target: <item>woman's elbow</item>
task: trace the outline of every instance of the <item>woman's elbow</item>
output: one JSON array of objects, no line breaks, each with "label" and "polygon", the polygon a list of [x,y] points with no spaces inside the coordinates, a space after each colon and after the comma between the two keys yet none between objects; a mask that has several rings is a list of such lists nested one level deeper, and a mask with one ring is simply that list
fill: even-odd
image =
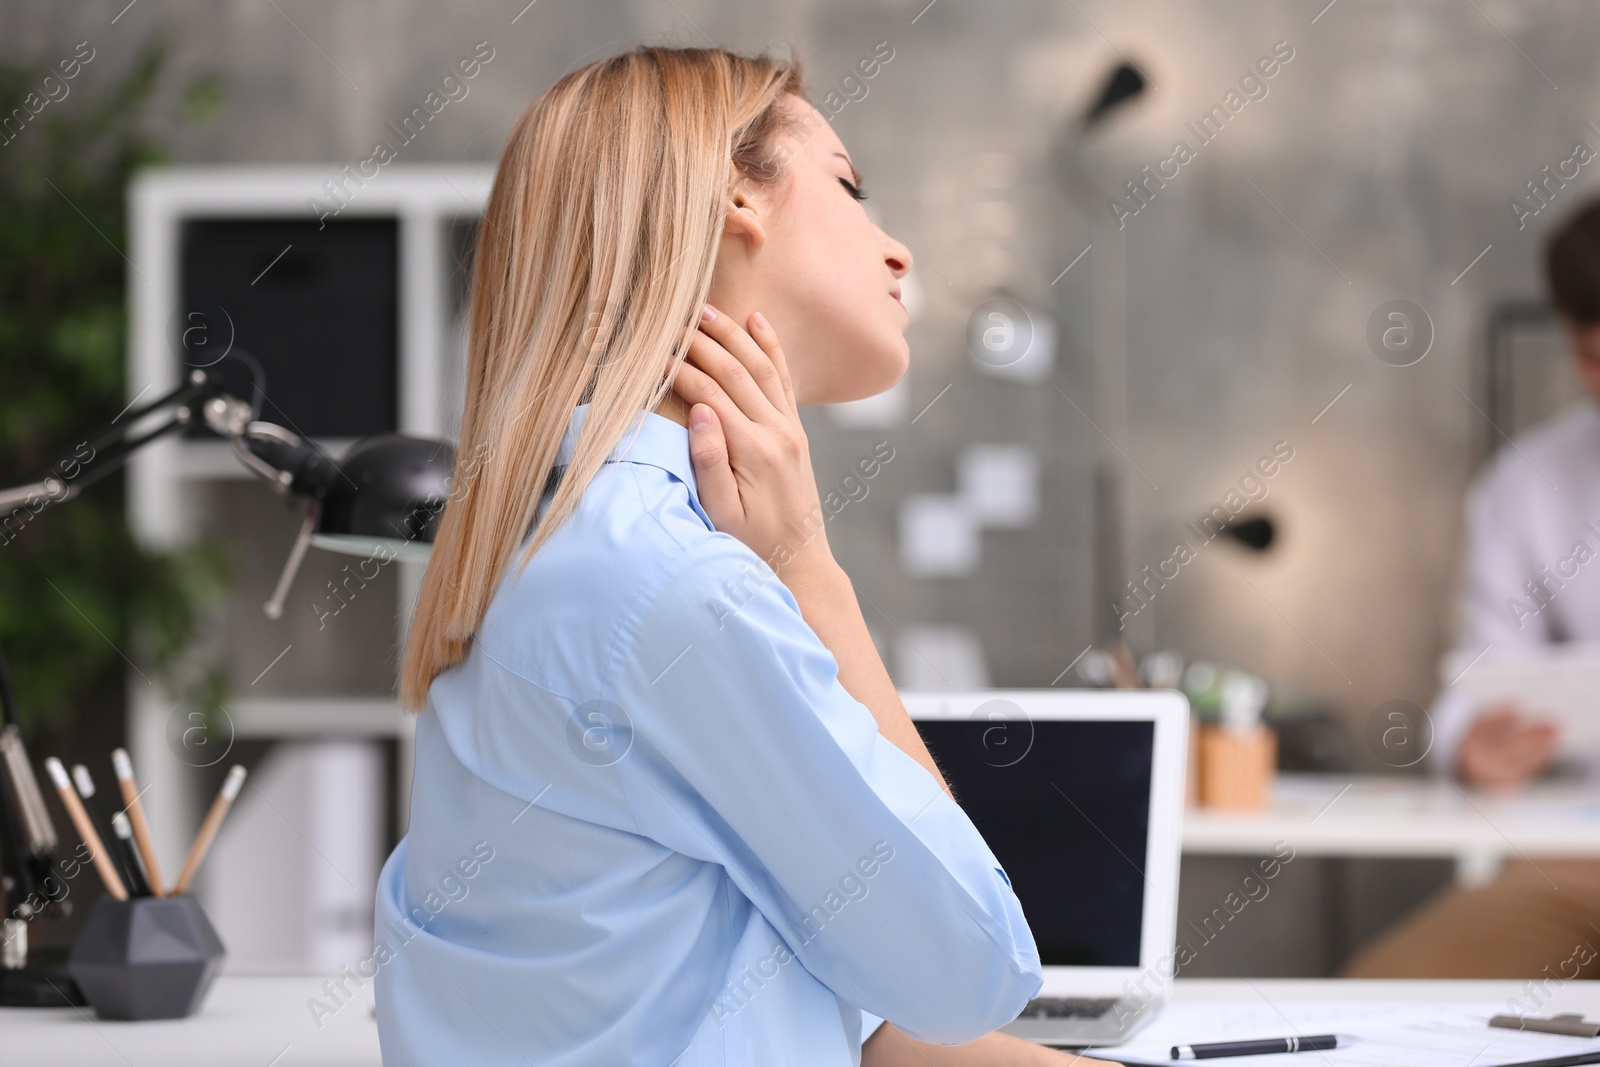
[{"label": "woman's elbow", "polygon": [[994,1031],[1016,1019],[1043,985],[1042,971],[1036,958],[1013,957],[986,971],[975,981],[968,981],[966,975],[960,975],[947,985],[942,995],[926,997],[905,1017],[892,1019],[898,1029],[922,1041],[946,1045],[964,1044]]}]

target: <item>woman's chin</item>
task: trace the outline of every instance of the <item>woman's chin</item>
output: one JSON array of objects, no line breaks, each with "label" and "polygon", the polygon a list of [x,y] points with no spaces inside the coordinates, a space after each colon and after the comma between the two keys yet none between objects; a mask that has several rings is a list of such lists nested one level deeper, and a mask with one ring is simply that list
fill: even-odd
[{"label": "woman's chin", "polygon": [[850,380],[830,383],[829,396],[815,402],[822,403],[842,403],[876,396],[894,387],[905,375],[909,367],[909,348],[902,339],[898,351],[886,354],[868,367],[851,368],[857,373]]},{"label": "woman's chin", "polygon": [[903,377],[903,372],[875,383],[852,382],[848,387],[841,387],[829,391],[823,396],[807,399],[807,403],[827,404],[842,403],[865,399],[879,395],[894,386]]}]

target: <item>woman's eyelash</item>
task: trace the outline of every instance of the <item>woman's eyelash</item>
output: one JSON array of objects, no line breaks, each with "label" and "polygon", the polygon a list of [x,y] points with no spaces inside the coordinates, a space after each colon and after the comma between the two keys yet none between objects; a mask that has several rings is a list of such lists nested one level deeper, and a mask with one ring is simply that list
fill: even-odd
[{"label": "woman's eyelash", "polygon": [[867,194],[864,189],[853,184],[847,179],[840,177],[839,180],[847,190],[853,198],[859,201],[867,199]]}]

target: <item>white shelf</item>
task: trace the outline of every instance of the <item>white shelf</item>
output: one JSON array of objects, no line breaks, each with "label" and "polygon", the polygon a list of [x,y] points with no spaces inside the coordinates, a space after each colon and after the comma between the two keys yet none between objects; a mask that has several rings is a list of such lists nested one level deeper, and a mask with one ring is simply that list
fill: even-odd
[{"label": "white shelf", "polygon": [[415,716],[404,713],[391,698],[309,697],[239,699],[228,706],[228,713],[237,737],[307,738],[312,737],[407,737],[414,734]]},{"label": "white shelf", "polygon": [[[281,166],[185,166],[144,170],[130,185],[128,402],[164,395],[177,387],[183,367],[167,344],[168,321],[180,299],[181,232],[186,220],[228,218],[316,219],[308,201],[330,199],[325,183],[342,181],[343,162]],[[452,331],[448,230],[452,223],[481,216],[493,178],[493,166],[391,164],[353,190],[338,219],[392,217],[398,224],[396,432],[442,438],[453,418],[441,409],[452,395],[447,356],[458,342]],[[205,481],[258,480],[264,497],[273,489],[236,459],[224,442],[168,437],[139,452],[128,464],[128,515],[134,536],[150,548],[172,549],[191,541],[199,521]],[[408,799],[413,722],[392,699],[337,698],[310,694],[266,699],[242,697],[228,709],[237,736],[269,738],[360,736],[398,738],[402,746],[400,792],[402,809]],[[173,751],[168,725],[177,703],[158,687],[129,671],[129,747],[141,777],[150,783],[146,805],[156,840],[180,843],[192,837],[207,799],[194,794],[195,771]],[[422,568],[402,565],[398,571],[401,605],[413,604]],[[353,440],[325,438],[316,441],[332,457],[343,455]],[[403,610],[396,622],[397,641],[403,643],[408,619]]]}]

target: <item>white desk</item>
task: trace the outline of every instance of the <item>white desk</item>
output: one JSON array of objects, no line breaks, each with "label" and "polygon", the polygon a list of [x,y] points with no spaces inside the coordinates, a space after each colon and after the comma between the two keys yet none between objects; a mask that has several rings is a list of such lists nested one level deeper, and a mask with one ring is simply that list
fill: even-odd
[{"label": "white desk", "polygon": [[98,1019],[89,1008],[32,1009],[0,1008],[0,1065],[70,1064],[74,1067],[315,1067],[381,1067],[371,982],[348,998],[344,1007],[331,1017],[323,1016],[320,1030],[306,1003],[311,997],[326,997],[321,986],[327,977],[233,976],[224,974],[215,981],[198,1013],[186,1019],[130,1022]]},{"label": "white desk", "polygon": [[[318,1031],[307,1008],[306,999],[319,995],[323,977],[224,976],[218,979],[198,1014],[186,1020],[133,1023],[100,1020],[71,1009],[0,1009],[0,1062],[7,1064],[70,1064],[74,1067],[367,1067],[380,1067],[380,1055],[369,984]],[[1173,1001],[1249,1005],[1331,1000],[1502,1001],[1527,995],[1519,981],[1390,981],[1178,979]],[[1591,1017],[1600,1012],[1600,981],[1549,982],[1550,998],[1541,1005],[1541,1012],[1576,1011]]]},{"label": "white desk", "polygon": [[1509,855],[1600,858],[1600,787],[1573,785],[1539,785],[1512,797],[1465,790],[1452,782],[1418,777],[1281,774],[1270,807],[1262,812],[1238,813],[1192,808],[1185,811],[1182,848],[1186,854],[1271,855],[1276,842],[1287,842],[1298,855],[1427,858],[1454,859],[1458,880],[1471,885],[1488,881]]}]

